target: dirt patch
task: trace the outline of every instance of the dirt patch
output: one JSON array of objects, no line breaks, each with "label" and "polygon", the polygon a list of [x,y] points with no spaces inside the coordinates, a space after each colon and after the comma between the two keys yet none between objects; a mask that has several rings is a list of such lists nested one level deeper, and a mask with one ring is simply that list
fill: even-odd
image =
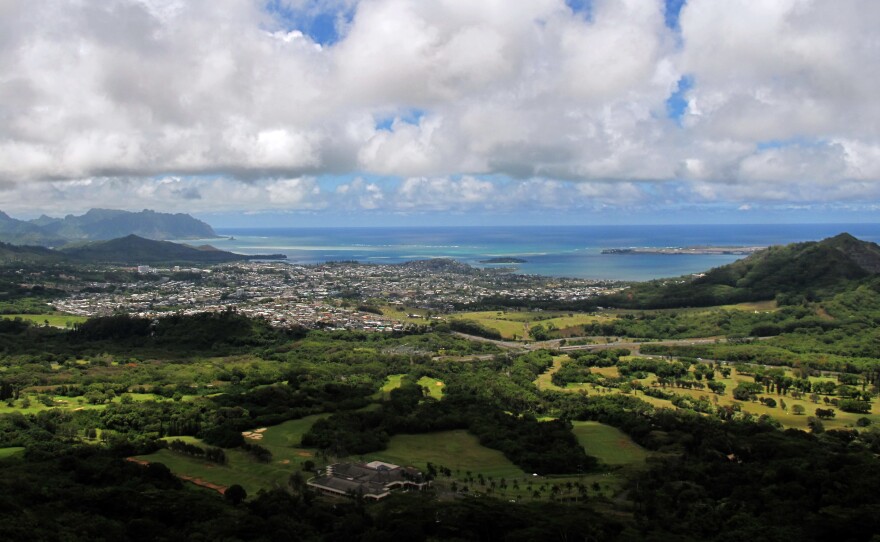
[{"label": "dirt patch", "polygon": [[[227,487],[222,485],[206,481],[199,478],[175,473],[176,477],[182,480],[187,481],[196,485],[202,487],[219,492],[221,495],[226,493]],[[124,460],[143,466],[148,466],[151,462],[133,457],[129,457]]]},{"label": "dirt patch", "polygon": [[185,475],[175,475],[181,479],[190,482],[198,486],[213,490],[219,492],[221,495],[224,494],[228,487],[221,485],[217,484],[206,481],[199,478]]},{"label": "dirt patch", "polygon": [[295,454],[300,457],[313,457],[313,453],[309,452],[300,451]]},{"label": "dirt patch", "polygon": [[817,316],[822,319],[825,320],[829,321],[833,321],[834,319],[823,307],[819,307],[816,311]]}]

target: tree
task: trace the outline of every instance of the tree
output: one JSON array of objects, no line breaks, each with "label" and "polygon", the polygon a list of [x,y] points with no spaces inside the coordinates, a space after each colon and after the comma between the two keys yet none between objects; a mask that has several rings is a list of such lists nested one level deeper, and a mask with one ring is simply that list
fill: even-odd
[{"label": "tree", "polygon": [[811,432],[815,434],[819,434],[824,432],[824,425],[818,418],[814,417],[808,417],[807,424]]},{"label": "tree", "polygon": [[716,381],[709,381],[708,384],[709,389],[716,394],[721,395],[725,394],[724,393],[727,385],[722,382]]},{"label": "tree", "polygon": [[805,407],[799,404],[794,404],[792,407],[792,413],[795,415],[803,415],[805,412]]},{"label": "tree", "polygon": [[246,491],[241,485],[237,484],[233,484],[232,486],[228,487],[224,493],[224,498],[233,505],[237,505],[246,499],[247,495]]},{"label": "tree", "polygon": [[761,398],[760,401],[761,403],[770,408],[775,408],[777,404],[775,400],[772,398],[767,397],[765,398]]},{"label": "tree", "polygon": [[871,407],[870,402],[856,399],[841,399],[839,402],[840,409],[846,412],[859,413],[865,414],[870,413]]},{"label": "tree", "polygon": [[816,416],[821,419],[827,419],[834,418],[836,414],[834,409],[829,409],[817,408],[815,412]]}]

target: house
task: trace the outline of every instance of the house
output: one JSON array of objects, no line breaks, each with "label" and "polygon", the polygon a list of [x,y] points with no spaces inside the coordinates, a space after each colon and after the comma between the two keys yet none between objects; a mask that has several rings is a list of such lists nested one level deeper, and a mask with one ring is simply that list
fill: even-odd
[{"label": "house", "polygon": [[368,463],[340,463],[329,465],[324,474],[311,479],[306,483],[311,487],[323,493],[338,496],[353,496],[360,495],[368,499],[379,500],[388,496],[393,489],[407,489],[422,490],[431,485],[421,472],[411,467],[404,467],[379,461],[375,461]]}]

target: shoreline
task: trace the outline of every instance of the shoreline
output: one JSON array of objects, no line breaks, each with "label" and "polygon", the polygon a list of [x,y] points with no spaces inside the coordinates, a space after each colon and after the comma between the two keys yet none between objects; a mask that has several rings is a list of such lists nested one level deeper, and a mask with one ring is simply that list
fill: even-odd
[{"label": "shoreline", "polygon": [[712,246],[705,247],[643,247],[603,249],[600,253],[605,255],[622,254],[651,254],[674,255],[749,255],[767,248],[766,246],[732,247]]}]

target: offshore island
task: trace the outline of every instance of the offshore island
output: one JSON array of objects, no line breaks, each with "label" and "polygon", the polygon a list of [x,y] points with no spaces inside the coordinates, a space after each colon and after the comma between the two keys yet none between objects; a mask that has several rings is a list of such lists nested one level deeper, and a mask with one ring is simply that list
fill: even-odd
[{"label": "offshore island", "polygon": [[615,248],[603,249],[600,254],[655,254],[678,255],[748,255],[767,248],[762,246],[740,247],[694,246],[692,247],[649,247]]}]

